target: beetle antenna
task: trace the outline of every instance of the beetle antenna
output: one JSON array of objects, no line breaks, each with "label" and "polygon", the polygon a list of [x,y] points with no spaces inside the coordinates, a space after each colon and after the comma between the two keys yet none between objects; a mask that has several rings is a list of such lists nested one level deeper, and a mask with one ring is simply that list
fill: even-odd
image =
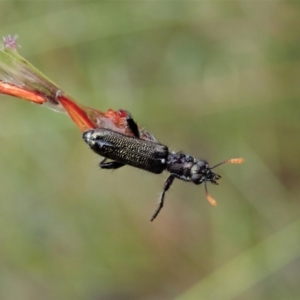
[{"label": "beetle antenna", "polygon": [[231,158],[233,159],[229,159],[221,162],[217,164],[211,168],[209,169],[213,169],[219,166],[227,163],[236,164],[240,164],[244,162],[244,159],[242,158]]},{"label": "beetle antenna", "polygon": [[207,181],[204,182],[205,187],[206,197],[210,204],[214,206],[218,205],[217,204],[216,200],[209,194],[207,186]]},{"label": "beetle antenna", "polygon": [[[217,164],[211,168],[209,169],[211,170],[219,166],[227,163],[236,164],[240,164],[244,162],[244,159],[242,158],[233,158],[221,162]],[[211,205],[216,206],[217,204],[216,200],[209,194],[207,186],[207,181],[204,182],[206,197],[208,201]]]}]

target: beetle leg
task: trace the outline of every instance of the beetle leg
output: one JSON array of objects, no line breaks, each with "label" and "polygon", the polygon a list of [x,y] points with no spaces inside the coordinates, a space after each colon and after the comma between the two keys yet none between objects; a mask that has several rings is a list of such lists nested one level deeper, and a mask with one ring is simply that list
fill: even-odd
[{"label": "beetle leg", "polygon": [[104,158],[99,164],[100,168],[105,169],[117,169],[124,166],[124,164],[122,163],[118,163],[120,162],[114,161],[106,162],[107,158]]},{"label": "beetle leg", "polygon": [[128,115],[126,119],[127,125],[133,134],[136,138],[140,138],[140,133],[138,127],[136,123],[129,112],[128,111]]},{"label": "beetle leg", "polygon": [[151,220],[152,222],[155,219],[163,207],[164,203],[164,199],[166,191],[169,189],[173,182],[175,178],[175,177],[172,173],[167,179],[165,182],[163,190],[159,203],[159,205],[152,217]]}]

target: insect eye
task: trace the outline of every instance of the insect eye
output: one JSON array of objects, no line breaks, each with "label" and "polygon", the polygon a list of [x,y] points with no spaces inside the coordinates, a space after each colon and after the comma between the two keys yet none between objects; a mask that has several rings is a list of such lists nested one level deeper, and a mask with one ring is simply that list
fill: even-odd
[{"label": "insect eye", "polygon": [[196,184],[199,184],[203,182],[203,175],[201,174],[195,173],[197,174],[193,174],[191,177],[191,181]]},{"label": "insect eye", "polygon": [[208,163],[207,162],[203,160],[199,160],[197,163],[197,165],[198,165],[200,169],[208,168]]}]

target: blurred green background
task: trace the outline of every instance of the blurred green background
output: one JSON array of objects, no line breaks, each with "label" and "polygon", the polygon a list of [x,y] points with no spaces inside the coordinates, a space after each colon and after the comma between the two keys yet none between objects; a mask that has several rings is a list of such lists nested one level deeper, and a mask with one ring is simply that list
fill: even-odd
[{"label": "blurred green background", "polygon": [[300,299],[300,279],[300,171],[300,6],[299,2],[265,1],[0,1],[0,35],[18,34],[21,54],[81,103],[105,111],[109,108],[129,110],[137,122],[170,147],[209,161],[211,165],[232,157],[245,157],[244,165],[223,165],[217,172],[223,176],[219,187],[209,185],[209,191],[218,202],[217,208],[208,205],[203,187],[176,181],[166,196],[165,207],[153,224],[149,220],[154,211],[167,174],[156,176],[128,167],[114,172],[99,170],[99,159],[82,140],[80,132],[68,117],[14,98],[0,95],[0,299],[105,299],[250,299]]}]

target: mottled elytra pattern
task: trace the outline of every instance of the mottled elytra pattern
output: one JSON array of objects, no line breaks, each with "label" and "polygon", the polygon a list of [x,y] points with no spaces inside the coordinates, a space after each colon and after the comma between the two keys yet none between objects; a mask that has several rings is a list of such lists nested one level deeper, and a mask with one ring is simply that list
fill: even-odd
[{"label": "mottled elytra pattern", "polygon": [[104,129],[98,129],[94,130],[88,131],[84,134],[84,139],[90,141],[91,149],[103,157],[114,160],[120,163],[128,165],[158,174],[162,173],[165,169],[169,151],[166,146],[155,142],[147,141],[117,133],[115,131]]}]

